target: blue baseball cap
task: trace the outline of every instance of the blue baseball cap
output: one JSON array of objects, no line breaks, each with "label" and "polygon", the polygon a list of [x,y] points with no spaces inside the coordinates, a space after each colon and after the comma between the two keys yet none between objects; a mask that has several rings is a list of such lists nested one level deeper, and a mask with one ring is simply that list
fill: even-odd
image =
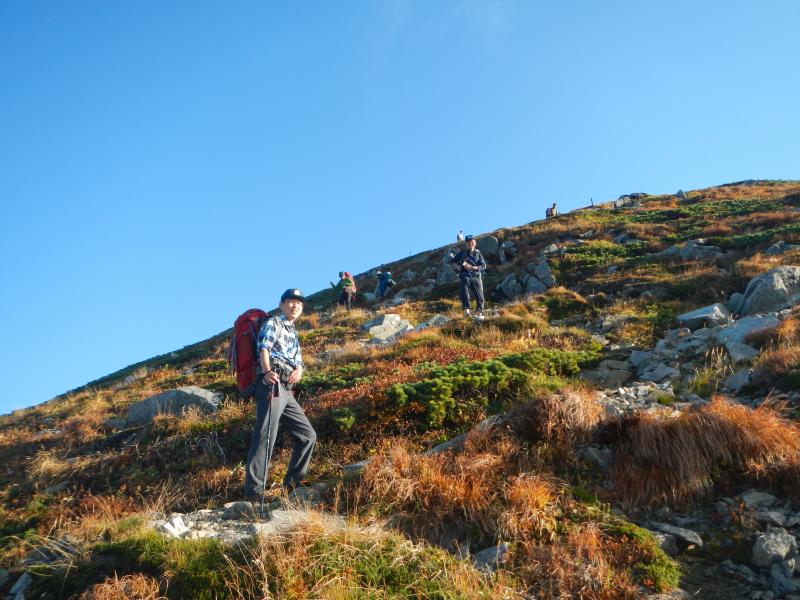
[{"label": "blue baseball cap", "polygon": [[296,299],[301,301],[305,303],[306,299],[303,295],[301,290],[296,288],[290,288],[285,291],[281,296],[281,302],[290,299]]}]

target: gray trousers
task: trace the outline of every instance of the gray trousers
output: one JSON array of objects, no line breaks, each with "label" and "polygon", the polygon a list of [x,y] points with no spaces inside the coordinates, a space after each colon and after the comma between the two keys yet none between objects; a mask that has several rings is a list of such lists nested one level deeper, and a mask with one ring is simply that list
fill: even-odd
[{"label": "gray trousers", "polygon": [[264,488],[267,464],[270,459],[277,437],[279,423],[290,434],[294,441],[294,447],[283,484],[287,487],[293,487],[300,484],[308,471],[311,457],[316,441],[316,434],[304,412],[293,396],[292,392],[286,389],[283,384],[279,384],[279,392],[276,396],[272,392],[274,386],[266,386],[260,376],[256,382],[255,397],[257,406],[256,425],[252,432],[247,462],[244,492],[246,496],[259,496]]},{"label": "gray trousers", "polygon": [[470,296],[474,297],[476,301],[476,307],[477,311],[482,312],[484,307],[484,298],[482,280],[480,276],[475,277],[471,276],[460,276],[460,294],[463,309],[470,309]]}]

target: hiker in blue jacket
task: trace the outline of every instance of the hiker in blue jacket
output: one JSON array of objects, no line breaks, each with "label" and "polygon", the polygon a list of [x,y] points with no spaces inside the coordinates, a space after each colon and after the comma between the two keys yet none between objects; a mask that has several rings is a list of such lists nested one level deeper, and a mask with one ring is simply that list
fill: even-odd
[{"label": "hiker in blue jacket", "polygon": [[392,277],[392,274],[388,271],[378,271],[377,274],[378,279],[378,283],[377,298],[383,298],[385,295],[389,286],[392,286],[396,284]]},{"label": "hiker in blue jacket", "polygon": [[486,263],[482,254],[476,247],[477,243],[472,235],[467,235],[465,239],[466,248],[457,254],[451,261],[459,275],[460,283],[460,294],[465,316],[470,316],[470,300],[473,295],[476,301],[476,309],[475,318],[483,319],[484,298],[482,280],[482,274],[486,268]]}]

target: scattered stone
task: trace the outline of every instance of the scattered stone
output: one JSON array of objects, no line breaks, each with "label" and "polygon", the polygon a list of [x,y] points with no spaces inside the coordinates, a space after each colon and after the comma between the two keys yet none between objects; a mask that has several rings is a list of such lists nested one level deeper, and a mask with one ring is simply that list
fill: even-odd
[{"label": "scattered stone", "polygon": [[724,380],[723,384],[726,389],[731,392],[737,393],[750,383],[751,373],[749,369],[743,369],[738,371]]},{"label": "scattered stone", "polygon": [[525,283],[525,292],[528,294],[542,294],[547,293],[548,287],[537,278],[534,276],[529,276]]},{"label": "scattered stone", "polygon": [[[468,433],[464,433],[437,445],[424,452],[424,455],[430,455],[452,450],[457,452],[463,449]],[[498,414],[488,417],[475,426],[472,431],[482,432],[486,431],[492,427],[502,424],[506,415]]]},{"label": "scattered stone", "polygon": [[417,274],[417,273],[412,270],[408,269],[402,273],[400,277],[401,281],[409,282],[416,278]]},{"label": "scattered stone", "polygon": [[671,534],[660,532],[651,532],[653,537],[660,548],[670,556],[676,556],[679,551],[675,536]]},{"label": "scattered stone", "polygon": [[780,563],[775,562],[770,569],[770,577],[772,584],[773,591],[781,595],[788,593],[800,591],[800,579],[791,576],[791,571],[787,574],[785,567]]},{"label": "scattered stone", "polygon": [[372,459],[368,458],[361,461],[347,465],[343,466],[343,477],[348,478],[356,476],[363,472],[371,460]]},{"label": "scattered stone", "polygon": [[289,531],[304,523],[314,520],[322,520],[328,530],[345,528],[345,521],[341,516],[337,515],[311,512],[300,510],[272,510],[270,520],[263,522],[255,522],[250,525],[250,531],[252,535],[267,536],[282,533]]},{"label": "scattered stone", "polygon": [[682,314],[677,317],[678,324],[691,330],[696,330],[705,327],[712,327],[728,323],[731,317],[729,310],[722,304],[717,303]]},{"label": "scattered stone", "polygon": [[497,566],[502,562],[509,549],[506,543],[501,544],[487,548],[478,552],[471,557],[477,569],[486,572],[490,572],[496,570]]},{"label": "scattered stone", "polygon": [[648,369],[640,374],[640,379],[643,381],[661,382],[667,380],[672,380],[678,378],[680,374],[677,369],[662,364]]},{"label": "scattered stone", "polygon": [[65,490],[69,487],[70,483],[69,481],[64,481],[51,485],[44,489],[44,494],[54,495],[60,492]]},{"label": "scattered stone", "polygon": [[689,260],[708,261],[716,259],[722,256],[720,248],[713,246],[705,246],[705,240],[699,239],[695,240],[691,240],[682,245],[674,245],[667,249],[650,255],[657,260],[674,260],[678,259],[685,260]]},{"label": "scattered stone", "polygon": [[499,252],[500,246],[497,238],[493,236],[484,236],[478,240],[477,247],[486,259],[493,258],[499,258]]},{"label": "scattered stone", "polygon": [[250,520],[256,518],[256,511],[252,503],[248,501],[237,501],[224,504],[224,511],[221,517],[226,520]]},{"label": "scattered stone", "polygon": [[647,361],[651,358],[651,352],[647,351],[633,350],[631,354],[629,359],[632,364],[637,368],[643,365]]},{"label": "scattered stone", "polygon": [[427,321],[421,323],[414,328],[414,331],[418,331],[432,327],[437,327],[448,323],[451,319],[445,316],[440,314],[436,314]]},{"label": "scattered stone", "polygon": [[451,247],[445,251],[440,265],[436,275],[436,284],[441,285],[458,281],[459,277],[451,261],[456,255],[459,249],[455,247]]},{"label": "scattered stone", "polygon": [[191,406],[195,406],[204,412],[215,412],[218,408],[223,396],[219,393],[215,393],[197,386],[187,386],[169,390],[130,405],[128,409],[126,420],[131,425],[150,423],[156,415],[165,413],[179,415]]},{"label": "scattered stone", "polygon": [[652,527],[663,533],[671,534],[676,538],[688,544],[703,547],[703,542],[699,535],[694,531],[685,528],[679,527],[664,523],[653,522],[651,523]]},{"label": "scattered stone", "polygon": [[363,324],[362,328],[369,333],[372,338],[380,342],[390,342],[407,332],[413,330],[413,327],[409,321],[403,319],[399,314],[389,313],[380,316]]},{"label": "scattered stone", "polygon": [[559,249],[557,245],[553,243],[554,244],[550,244],[543,249],[542,253],[545,254],[553,254],[558,253]]},{"label": "scattered stone", "polygon": [[739,313],[742,303],[744,299],[744,294],[736,292],[731,294],[729,298],[725,303],[725,305],[731,313]]},{"label": "scattered stone", "polygon": [[537,263],[532,263],[527,266],[528,271],[533,275],[548,288],[552,288],[556,285],[556,281],[548,262],[546,258],[542,257]]},{"label": "scattered stone", "polygon": [[288,494],[288,502],[293,505],[298,505],[309,508],[315,508],[321,506],[324,502],[323,494],[328,489],[328,485],[324,483],[317,483],[310,486],[299,486]]},{"label": "scattered stone", "polygon": [[729,341],[725,345],[726,350],[731,359],[734,364],[745,362],[750,362],[758,356],[759,352],[757,349],[749,345],[733,341]]},{"label": "scattered stone", "polygon": [[741,500],[750,508],[756,508],[763,507],[768,508],[773,506],[777,502],[777,498],[771,494],[754,490],[750,490],[741,495]]},{"label": "scattered stone", "polygon": [[523,286],[518,281],[516,274],[512,273],[509,273],[498,286],[499,291],[508,299],[512,299],[522,294],[524,290]]},{"label": "scattered stone", "polygon": [[759,585],[762,581],[750,568],[745,565],[735,563],[729,559],[725,559],[720,565],[722,570],[752,585]]},{"label": "scattered stone", "polygon": [[754,565],[765,568],[769,567],[772,563],[781,562],[787,559],[795,557],[797,553],[797,543],[794,537],[781,527],[774,527],[768,526],[767,531],[757,537],[756,541],[752,549],[752,561]]},{"label": "scattered stone", "polygon": [[617,244],[623,244],[631,239],[630,235],[626,233],[623,233],[618,235],[613,238],[613,242]]},{"label": "scattered stone", "polygon": [[773,327],[779,324],[779,319],[772,315],[765,315],[761,316],[748,316],[733,322],[727,326],[723,326],[714,330],[713,338],[719,344],[723,345],[729,341],[744,343],[747,337],[750,333],[764,329]]},{"label": "scattered stone", "polygon": [[800,302],[800,266],[781,266],[772,269],[751,279],[746,288],[740,312],[744,315],[750,315],[777,311],[794,305]]},{"label": "scattered stone", "polygon": [[771,510],[766,511],[760,511],[756,513],[755,518],[759,523],[781,527],[785,525],[787,518],[782,512]]}]

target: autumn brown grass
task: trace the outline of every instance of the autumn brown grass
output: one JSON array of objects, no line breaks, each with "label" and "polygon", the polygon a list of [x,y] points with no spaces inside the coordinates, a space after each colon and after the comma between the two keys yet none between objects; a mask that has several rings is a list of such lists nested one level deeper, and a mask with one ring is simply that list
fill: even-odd
[{"label": "autumn brown grass", "polygon": [[788,473],[797,465],[800,448],[800,429],[784,418],[779,410],[766,404],[753,410],[716,395],[709,404],[696,412],[685,413],[675,419],[661,419],[651,416],[643,416],[623,423],[611,476],[618,501],[630,506],[647,506],[657,503],[684,504],[709,492],[714,484],[714,478],[721,470],[728,469],[755,477]]},{"label": "autumn brown grass", "polygon": [[120,578],[116,573],[111,577],[107,577],[104,582],[93,586],[80,595],[79,600],[166,600],[166,596],[161,595],[158,581],[152,577],[141,573],[126,575]]}]

